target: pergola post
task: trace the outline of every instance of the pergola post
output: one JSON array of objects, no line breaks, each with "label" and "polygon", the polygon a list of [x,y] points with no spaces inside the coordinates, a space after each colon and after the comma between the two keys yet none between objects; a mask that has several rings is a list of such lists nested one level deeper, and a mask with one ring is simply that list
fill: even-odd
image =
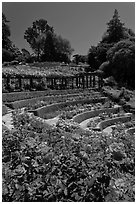
[{"label": "pergola post", "polygon": [[73,85],[74,80],[73,76],[71,79],[72,83],[72,90],[74,87],[74,83]]},{"label": "pergola post", "polygon": [[30,77],[30,90],[33,89],[33,79],[34,78]]},{"label": "pergola post", "polygon": [[92,85],[92,76],[90,74],[90,88]]},{"label": "pergola post", "polygon": [[65,87],[67,90],[67,78],[65,78]]},{"label": "pergola post", "polygon": [[86,88],[88,88],[88,75],[86,75]]},{"label": "pergola post", "polygon": [[10,77],[8,75],[7,79],[6,84],[8,90],[10,90]]},{"label": "pergola post", "polygon": [[22,81],[20,75],[18,78],[19,89],[21,90],[22,88]]},{"label": "pergola post", "polygon": [[76,86],[78,89],[78,76],[76,76]]},{"label": "pergola post", "polygon": [[55,78],[52,79],[53,85],[53,89],[55,89],[56,83],[56,82]]},{"label": "pergola post", "polygon": [[82,78],[83,90],[85,87],[85,83],[84,76],[83,74]]},{"label": "pergola post", "polygon": [[65,79],[61,78],[61,85],[60,89],[63,89],[64,85],[64,80]]},{"label": "pergola post", "polygon": [[50,78],[52,90],[54,87],[54,79],[52,78]]},{"label": "pergola post", "polygon": [[102,88],[103,84],[103,78],[100,76],[98,76],[98,85],[99,89]]},{"label": "pergola post", "polygon": [[93,87],[95,87],[95,75],[93,75]]}]

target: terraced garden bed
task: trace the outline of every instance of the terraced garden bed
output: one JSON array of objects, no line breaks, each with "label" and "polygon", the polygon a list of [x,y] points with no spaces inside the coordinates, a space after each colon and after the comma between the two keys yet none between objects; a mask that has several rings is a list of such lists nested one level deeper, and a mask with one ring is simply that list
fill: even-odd
[{"label": "terraced garden bed", "polygon": [[85,98],[89,99],[94,97],[97,98],[101,97],[101,94],[97,92],[92,91],[90,92],[85,92],[84,90],[84,92],[72,94],[60,95],[39,97],[31,99],[28,99],[16,101],[9,103],[5,103],[11,108],[16,109],[20,108],[25,107],[29,110],[33,110],[40,107],[55,103],[70,101],[79,100]]},{"label": "terraced garden bed", "polygon": [[88,122],[86,127],[90,129],[97,130],[101,131],[107,127],[110,126],[114,125],[118,123],[125,123],[129,121],[131,121],[132,115],[133,114],[128,113],[130,114],[125,114],[124,112],[120,112],[116,114],[114,114],[110,112],[111,113],[106,113],[100,114],[100,115],[93,118]]},{"label": "terraced garden bed", "polygon": [[22,100],[34,98],[45,96],[52,96],[61,95],[72,94],[76,94],[81,93],[81,92],[86,94],[92,92],[94,92],[93,89],[80,89],[64,90],[52,90],[48,89],[45,91],[35,91],[29,92],[31,91],[23,92],[7,93],[3,93],[2,96],[2,101],[5,102],[12,102]]},{"label": "terraced garden bed", "polygon": [[[37,109],[31,112],[35,113],[33,114],[42,118],[49,118],[49,116],[54,115],[54,117],[60,114],[61,114],[62,111],[66,111],[67,109],[69,112],[71,106],[72,107],[75,112],[76,115],[77,113],[74,108],[76,108],[76,105],[80,105],[81,104],[86,106],[86,104],[91,104],[92,106],[92,103],[100,103],[101,101],[101,105],[105,102],[107,98],[105,97],[101,97],[103,98],[94,98],[79,100],[69,101],[67,102],[57,103],[43,107]],[[81,107],[82,111],[85,111],[85,108],[84,110],[82,105]],[[74,115],[71,111],[72,117],[74,116]],[[91,107],[90,105],[89,107]],[[72,108],[71,110],[72,111]]]},{"label": "terraced garden bed", "polygon": [[[9,130],[4,124],[2,129],[3,133],[2,140],[3,183],[2,196],[3,202],[135,202],[135,134],[133,134],[135,125],[135,119],[129,115],[125,116],[125,112],[113,102],[105,98],[101,98],[101,94],[95,93],[90,91],[80,93],[71,90],[69,97],[65,91],[59,91],[53,96],[49,94],[48,96],[44,95],[46,107],[41,107],[31,112],[26,109],[12,110],[14,130]],[[103,131],[94,131],[94,128],[99,124],[100,130],[104,130],[105,127],[115,123],[115,127],[112,130],[111,134],[107,134]],[[88,124],[89,129],[82,129],[80,124],[84,119],[97,116]],[[46,123],[46,118],[52,118],[58,116],[58,120],[52,125]],[[23,95],[16,96],[18,101],[13,104],[24,103],[19,101]],[[23,98],[28,97],[33,98],[34,95],[25,94]],[[56,98],[58,103],[61,99],[61,103],[52,104]],[[14,102],[13,94],[10,100]],[[36,94],[38,97],[42,92]],[[33,105],[37,108],[37,103]],[[66,102],[62,101],[69,100]]]},{"label": "terraced garden bed", "polygon": [[115,113],[120,112],[121,108],[121,106],[115,105],[112,103],[107,103],[103,105],[100,110],[97,110],[87,111],[80,114],[77,114],[77,115],[73,117],[73,121],[78,122],[76,123],[81,123],[83,121],[91,118],[94,117],[98,116],[99,114],[106,113]]}]

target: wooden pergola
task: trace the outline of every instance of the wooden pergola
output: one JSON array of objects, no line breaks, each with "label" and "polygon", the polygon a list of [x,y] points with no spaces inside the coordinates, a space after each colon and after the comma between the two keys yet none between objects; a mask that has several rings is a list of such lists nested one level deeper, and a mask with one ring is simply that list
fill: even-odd
[{"label": "wooden pergola", "polygon": [[83,73],[72,76],[48,76],[46,77],[47,83],[47,87],[54,89],[66,89],[83,88],[94,88],[96,87],[100,89],[103,85],[103,79],[102,77],[97,75],[93,73]]},{"label": "wooden pergola", "polygon": [[82,89],[89,88],[98,88],[100,89],[103,85],[103,77],[94,73],[90,72],[92,73],[87,72],[89,73],[81,73],[74,75],[64,76],[56,75],[40,76],[42,75],[37,76],[33,75],[26,75],[20,76],[22,75],[17,75],[11,76],[13,75],[8,75],[2,74],[3,84],[5,85],[6,89],[10,91],[12,82],[16,84],[15,89],[16,92],[16,89],[21,90],[23,89],[24,85],[24,81],[27,81],[29,89],[29,90],[33,90],[35,88],[34,83],[36,80],[39,83],[43,81],[44,81],[45,87],[45,89],[49,88],[54,89],[65,89],[84,88]]}]

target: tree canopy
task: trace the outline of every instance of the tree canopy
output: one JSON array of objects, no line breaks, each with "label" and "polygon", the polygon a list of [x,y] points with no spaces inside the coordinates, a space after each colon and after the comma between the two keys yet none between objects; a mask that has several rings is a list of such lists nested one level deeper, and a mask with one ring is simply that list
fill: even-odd
[{"label": "tree canopy", "polygon": [[7,49],[5,50],[9,50],[11,47],[12,42],[11,41],[9,38],[11,34],[10,31],[10,29],[7,23],[9,22],[3,12],[2,14],[2,48]]},{"label": "tree canopy", "polygon": [[115,8],[114,14],[111,20],[107,23],[108,27],[106,32],[105,33],[102,38],[102,42],[109,43],[115,43],[119,41],[124,38],[124,31],[125,33],[124,23],[121,22],[118,14],[118,12]]},{"label": "tree canopy", "polygon": [[46,20],[42,19],[38,20],[36,20],[30,28],[29,26],[25,32],[24,37],[30,45],[30,46],[35,53],[37,54],[38,60],[39,61],[40,54],[43,54],[45,41],[47,36],[47,32],[49,31],[54,32],[53,29],[53,27],[49,26]]},{"label": "tree canopy", "polygon": [[111,49],[108,50],[107,54],[107,58],[110,62],[111,63],[112,75],[115,76],[116,80],[122,83],[128,84],[129,86],[134,87],[135,85],[135,43],[127,39],[128,40],[124,40],[120,41],[114,45]]},{"label": "tree canopy", "polygon": [[62,38],[62,37],[55,34],[53,27],[48,25],[47,21],[43,19],[41,19],[34,22],[33,23],[32,27],[29,27],[25,32],[24,37],[30,45],[31,47],[37,55],[38,59],[39,62],[39,60],[46,61],[68,61],[73,50],[71,47],[70,42],[66,39]]}]

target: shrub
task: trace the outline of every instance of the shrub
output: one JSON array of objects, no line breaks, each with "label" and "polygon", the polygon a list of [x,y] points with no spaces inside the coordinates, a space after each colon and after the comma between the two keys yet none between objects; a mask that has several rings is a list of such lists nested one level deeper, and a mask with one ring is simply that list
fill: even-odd
[{"label": "shrub", "polygon": [[2,105],[2,116],[6,114],[7,114],[8,110],[6,106],[4,105]]},{"label": "shrub", "polygon": [[9,62],[13,60],[14,60],[14,56],[12,52],[8,50],[4,49],[2,49],[2,62]]},{"label": "shrub", "polygon": [[[135,154],[134,137],[125,135],[122,129],[113,133],[112,137],[104,135],[106,134],[83,131],[75,124],[61,120],[59,121],[57,126],[52,128],[44,127],[44,123],[37,122],[33,117],[29,117],[26,113],[20,116],[18,111],[18,117],[15,113],[15,120],[16,130],[12,131],[3,130],[3,138],[2,142],[3,146],[2,152],[3,158],[3,191],[2,196],[3,202],[75,202],[103,202],[134,201],[135,193],[134,189],[135,167]],[[28,128],[34,127],[34,123],[37,129],[34,129],[30,132]],[[41,131],[39,135],[39,127]]]}]

